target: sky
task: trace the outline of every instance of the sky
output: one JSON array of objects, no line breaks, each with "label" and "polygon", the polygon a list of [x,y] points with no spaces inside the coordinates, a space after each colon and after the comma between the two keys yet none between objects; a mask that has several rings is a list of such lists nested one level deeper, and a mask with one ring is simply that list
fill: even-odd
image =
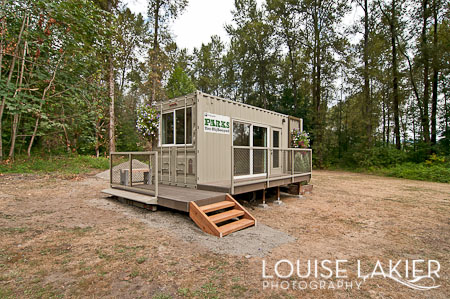
[{"label": "sky", "polygon": [[[188,6],[182,15],[177,18],[171,25],[171,29],[175,37],[177,44],[180,48],[187,48],[191,53],[194,47],[198,48],[203,44],[209,43],[211,35],[219,35],[224,42],[228,42],[229,38],[224,28],[224,24],[230,24],[232,20],[232,16],[231,11],[234,7],[234,0],[189,0]],[[130,9],[133,13],[141,13],[146,17],[148,4],[146,0],[122,0]],[[360,17],[361,13],[359,9],[355,9],[355,5],[353,5],[353,9],[350,13],[346,15],[343,21],[344,25],[352,24]],[[356,36],[352,42],[359,40],[360,36]],[[264,0],[257,0],[260,5]]]},{"label": "sky", "polygon": [[[171,29],[175,36],[177,44],[181,48],[187,48],[192,52],[194,47],[199,48],[202,43],[209,43],[211,35],[219,35],[224,42],[229,40],[223,25],[231,23],[232,19],[231,11],[234,6],[234,0],[189,0],[188,6],[182,15],[177,18],[172,24]],[[147,0],[122,0],[134,13],[142,13],[145,17],[147,14]],[[262,0],[257,1],[262,3]]]}]

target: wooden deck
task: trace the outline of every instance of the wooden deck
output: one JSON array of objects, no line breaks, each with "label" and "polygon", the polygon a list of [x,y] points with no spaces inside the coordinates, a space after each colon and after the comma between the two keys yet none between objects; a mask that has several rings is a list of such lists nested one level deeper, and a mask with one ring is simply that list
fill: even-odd
[{"label": "wooden deck", "polygon": [[280,186],[287,185],[304,181],[309,181],[311,178],[311,173],[305,174],[296,174],[292,175],[280,174],[272,174],[268,179],[265,177],[257,177],[241,179],[235,180],[234,185],[234,192],[232,192],[231,187],[231,180],[214,182],[210,182],[202,184],[198,184],[197,188],[201,190],[206,190],[210,191],[228,193],[234,195],[249,192]]},{"label": "wooden deck", "polygon": [[223,201],[227,193],[232,195],[255,191],[310,180],[312,174],[296,174],[292,175],[280,174],[273,174],[268,179],[265,177],[256,177],[237,180],[234,183],[234,192],[231,191],[231,180],[197,185],[197,189],[160,184],[159,183],[157,199],[154,195],[153,186],[141,183],[135,184],[131,187],[119,185],[112,185],[110,189],[103,190],[102,192],[115,196],[124,198],[149,205],[157,205],[185,212],[189,212],[190,208],[190,202],[194,202],[199,206],[211,204]]},{"label": "wooden deck", "polygon": [[153,204],[185,212],[189,212],[189,204],[191,201],[195,202],[199,205],[205,205],[223,201],[226,195],[226,193],[203,190],[173,186],[165,185],[160,184],[158,188],[158,197],[156,198],[153,196],[139,193],[139,189],[143,190],[144,192],[148,190],[150,186],[143,184],[133,185],[133,191],[129,190],[123,190],[116,188],[105,189],[102,192],[115,196],[121,197],[140,202],[148,204]]}]

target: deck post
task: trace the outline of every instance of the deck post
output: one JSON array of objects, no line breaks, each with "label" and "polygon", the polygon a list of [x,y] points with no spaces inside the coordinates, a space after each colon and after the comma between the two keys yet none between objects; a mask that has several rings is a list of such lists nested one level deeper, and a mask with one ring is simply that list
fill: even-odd
[{"label": "deck post", "polygon": [[283,205],[283,203],[280,199],[280,186],[277,186],[277,200],[274,201],[275,206],[276,205],[280,205],[279,206]]},{"label": "deck post", "polygon": [[270,184],[270,165],[271,167],[270,160],[270,148],[268,147],[266,147],[266,176],[267,180],[266,183],[268,188]]},{"label": "deck post", "polygon": [[234,193],[234,148],[232,144],[231,149],[231,183],[230,192],[232,196]]},{"label": "deck post", "polygon": [[291,164],[292,162],[291,169],[291,175],[292,175],[291,180],[292,184],[294,181],[294,166],[295,168],[294,160],[295,156],[294,151],[294,149],[291,149]]},{"label": "deck post", "polygon": [[112,182],[113,170],[113,160],[112,162],[113,157],[113,153],[111,151],[110,154],[110,185],[111,187],[113,180]]},{"label": "deck post", "polygon": [[156,151],[154,152],[155,158],[155,197],[158,197],[158,187],[159,183],[158,178],[159,180],[158,175],[158,152]]},{"label": "deck post", "polygon": [[168,147],[169,153],[168,172],[169,176],[168,180],[169,182],[169,186],[172,182],[171,173],[171,162],[172,154],[171,147]]},{"label": "deck post", "polygon": [[129,186],[132,187],[132,154],[129,154]]},{"label": "deck post", "polygon": [[[187,98],[185,95],[184,100],[184,144],[184,186],[187,187],[187,166],[188,168],[187,161],[187,117]],[[192,108],[191,110],[191,117],[192,115]],[[191,125],[192,123],[192,116],[191,118]]]},{"label": "deck post", "polygon": [[175,159],[174,157],[175,163],[175,167],[174,165],[175,170],[174,177],[174,182],[176,186],[178,182],[178,177],[177,179],[178,173],[178,161],[177,163],[178,157],[178,147],[175,147],[174,149],[174,153]]},{"label": "deck post", "polygon": [[268,204],[267,206],[265,196],[266,189],[265,188],[261,191],[263,191],[262,200],[262,204],[259,205],[259,207],[264,208],[268,208]]}]

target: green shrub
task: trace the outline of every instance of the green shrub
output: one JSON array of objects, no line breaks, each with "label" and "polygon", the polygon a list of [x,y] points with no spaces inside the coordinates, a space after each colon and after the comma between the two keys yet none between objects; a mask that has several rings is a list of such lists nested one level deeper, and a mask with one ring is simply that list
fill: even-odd
[{"label": "green shrub", "polygon": [[436,163],[416,163],[408,162],[388,168],[371,169],[370,173],[379,174],[394,177],[416,180],[429,181],[439,182],[446,183],[450,183],[450,165],[448,162]]},{"label": "green shrub", "polygon": [[359,167],[365,168],[367,169],[371,167],[387,167],[399,164],[405,162],[407,159],[407,154],[392,147],[375,147],[362,151],[353,153],[353,159],[357,162]]},{"label": "green shrub", "polygon": [[26,156],[18,156],[14,162],[4,162],[0,163],[0,173],[47,173],[70,174],[77,174],[90,172],[94,169],[104,170],[109,168],[109,159],[102,157],[97,158],[92,156],[72,155],[68,155],[48,156],[42,155],[40,156],[35,156],[30,158]]}]

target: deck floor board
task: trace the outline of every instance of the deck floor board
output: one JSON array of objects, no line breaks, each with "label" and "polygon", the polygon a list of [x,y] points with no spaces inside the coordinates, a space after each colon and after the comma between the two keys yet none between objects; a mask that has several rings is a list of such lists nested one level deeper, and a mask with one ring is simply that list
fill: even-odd
[{"label": "deck floor board", "polygon": [[[214,203],[224,200],[226,193],[188,188],[168,185],[159,184],[158,189],[158,205],[182,211],[189,212],[189,203],[194,200],[198,205],[202,205]],[[143,184],[133,184],[133,187],[141,189],[148,190],[154,186]]]}]

